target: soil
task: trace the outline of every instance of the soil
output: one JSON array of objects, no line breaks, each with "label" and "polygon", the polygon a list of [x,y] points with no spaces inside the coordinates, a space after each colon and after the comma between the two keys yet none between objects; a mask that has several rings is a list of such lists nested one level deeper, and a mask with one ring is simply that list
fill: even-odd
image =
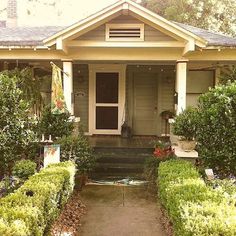
[{"label": "soil", "polygon": [[51,228],[50,233],[51,236],[59,236],[63,235],[72,236],[78,235],[76,232],[81,225],[80,220],[81,222],[81,218],[86,212],[86,208],[84,204],[82,202],[80,196],[80,192],[76,189],[75,188],[74,192],[68,201],[58,218],[54,223]]}]

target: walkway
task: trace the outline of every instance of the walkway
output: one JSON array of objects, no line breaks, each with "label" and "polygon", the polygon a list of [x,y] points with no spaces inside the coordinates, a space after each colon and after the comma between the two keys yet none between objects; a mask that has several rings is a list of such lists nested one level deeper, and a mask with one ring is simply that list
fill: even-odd
[{"label": "walkway", "polygon": [[88,213],[82,218],[82,227],[79,232],[79,236],[167,236],[162,230],[160,222],[160,210],[157,205],[155,197],[151,197],[146,191],[144,187],[134,187],[112,186],[103,186],[87,185],[81,193],[82,201],[86,204]]}]

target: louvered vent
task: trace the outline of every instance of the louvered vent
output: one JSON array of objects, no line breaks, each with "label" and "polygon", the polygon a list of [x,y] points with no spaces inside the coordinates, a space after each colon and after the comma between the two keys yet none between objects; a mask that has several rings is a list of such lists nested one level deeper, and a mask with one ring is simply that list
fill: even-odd
[{"label": "louvered vent", "polygon": [[120,41],[118,40],[127,41],[133,41],[131,40],[137,41],[137,40],[142,42],[144,33],[143,32],[144,26],[140,24],[108,24],[107,26],[106,39],[112,41]]}]

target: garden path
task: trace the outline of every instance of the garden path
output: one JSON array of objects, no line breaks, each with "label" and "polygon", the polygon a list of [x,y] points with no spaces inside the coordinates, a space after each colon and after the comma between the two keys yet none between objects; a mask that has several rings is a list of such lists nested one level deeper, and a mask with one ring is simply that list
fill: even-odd
[{"label": "garden path", "polygon": [[144,186],[107,186],[87,185],[81,193],[82,200],[87,207],[87,214],[82,218],[81,227],[78,233],[79,236],[166,236],[166,235],[162,228],[160,221],[161,213],[155,196],[151,196],[146,190]]}]

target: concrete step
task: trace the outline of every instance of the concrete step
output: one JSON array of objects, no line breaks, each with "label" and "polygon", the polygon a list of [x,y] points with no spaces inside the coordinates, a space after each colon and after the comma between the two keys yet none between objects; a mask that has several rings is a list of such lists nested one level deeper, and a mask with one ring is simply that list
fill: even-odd
[{"label": "concrete step", "polygon": [[101,154],[96,154],[98,164],[99,163],[132,163],[136,164],[138,163],[142,164],[146,161],[144,160],[152,155],[151,154],[133,155],[128,154],[120,155]]},{"label": "concrete step", "polygon": [[129,178],[137,180],[144,180],[143,174],[141,173],[117,173],[113,172],[112,174],[110,173],[92,173],[91,178],[93,180],[102,180],[115,181],[124,179]]},{"label": "concrete step", "polygon": [[139,153],[148,154],[152,154],[154,150],[153,148],[141,148],[143,147],[138,148],[118,147],[94,147],[94,152],[97,153],[104,153],[109,154],[107,153],[112,153],[119,154],[117,153],[124,154],[128,154],[126,153],[135,154],[141,154]]},{"label": "concrete step", "polygon": [[142,173],[143,171],[143,164],[139,164],[117,163],[100,163],[102,164],[97,164],[95,168],[95,172],[99,172],[114,173],[112,172],[119,173]]}]

